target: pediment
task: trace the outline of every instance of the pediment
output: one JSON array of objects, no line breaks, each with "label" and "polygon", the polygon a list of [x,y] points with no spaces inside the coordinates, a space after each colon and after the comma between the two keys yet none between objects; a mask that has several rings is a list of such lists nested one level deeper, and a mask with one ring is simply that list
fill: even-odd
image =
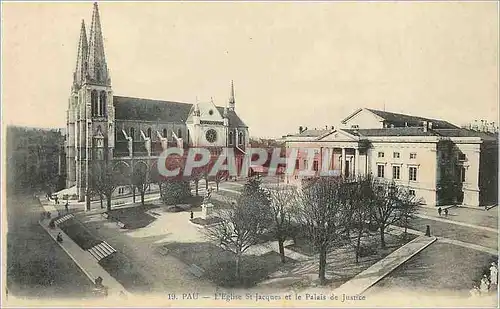
[{"label": "pediment", "polygon": [[359,141],[359,137],[348,133],[344,131],[340,130],[335,130],[333,131],[328,133],[321,136],[316,139],[319,141],[331,141],[346,142],[350,142]]}]

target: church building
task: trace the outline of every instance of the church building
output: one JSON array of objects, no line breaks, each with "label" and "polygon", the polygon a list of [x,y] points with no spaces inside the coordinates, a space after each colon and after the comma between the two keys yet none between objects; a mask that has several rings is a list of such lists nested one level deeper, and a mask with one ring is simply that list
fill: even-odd
[{"label": "church building", "polygon": [[226,106],[216,106],[212,100],[205,102],[186,103],[119,96],[114,94],[109,70],[106,60],[98,4],[94,3],[92,19],[88,36],[84,21],[82,21],[75,68],[67,112],[67,123],[65,147],[66,157],[66,186],[71,189],[81,202],[85,199],[85,193],[89,183],[89,172],[92,168],[93,163],[106,160],[110,161],[114,168],[133,171],[139,164],[149,169],[154,168],[158,157],[167,147],[178,147],[186,149],[190,147],[206,147],[213,153],[220,152],[223,147],[234,148],[237,164],[241,166],[245,151],[249,143],[249,135],[248,128],[235,111],[236,102],[233,81],[230,85],[230,94]]}]

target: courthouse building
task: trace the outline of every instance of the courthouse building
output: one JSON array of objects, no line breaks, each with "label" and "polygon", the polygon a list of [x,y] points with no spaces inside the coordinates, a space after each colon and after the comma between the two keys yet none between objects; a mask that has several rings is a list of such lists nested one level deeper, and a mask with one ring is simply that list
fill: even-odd
[{"label": "courthouse building", "polygon": [[364,108],[356,111],[341,121],[339,127],[320,130],[305,130],[296,135],[286,137],[286,148],[315,148],[314,158],[311,163],[306,151],[300,151],[296,164],[296,172],[286,178],[290,183],[300,182],[301,178],[297,171],[307,169],[318,171],[321,167],[321,161],[326,155],[330,162],[329,169],[347,177],[370,174],[379,179],[393,180],[398,184],[408,186],[414,195],[430,205],[445,205],[455,203],[473,206],[496,204],[498,195],[498,134],[470,130],[458,127],[445,121]]},{"label": "courthouse building", "polygon": [[[248,128],[236,112],[234,90],[232,82],[228,102],[223,107],[215,105],[213,101],[186,103],[119,96],[114,94],[106,59],[98,5],[95,2],[88,40],[84,21],[82,21],[75,70],[68,104],[66,138],[66,179],[67,193],[77,195],[79,200],[83,200],[89,183],[89,173],[94,163],[106,160],[112,161],[113,169],[129,172],[140,165],[153,169],[159,155],[168,147],[201,147],[208,148],[214,155],[226,147],[234,149],[237,165],[241,166],[245,151],[249,143]],[[117,193],[123,193],[124,188],[117,189]]]}]

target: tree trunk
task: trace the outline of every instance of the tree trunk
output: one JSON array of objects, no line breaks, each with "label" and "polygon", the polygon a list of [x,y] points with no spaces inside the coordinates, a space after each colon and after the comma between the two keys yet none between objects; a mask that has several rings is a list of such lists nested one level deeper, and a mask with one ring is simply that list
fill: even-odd
[{"label": "tree trunk", "polygon": [[359,261],[359,254],[361,243],[362,229],[363,228],[359,229],[357,237],[357,241],[355,253],[356,253],[356,263],[360,262]]},{"label": "tree trunk", "polygon": [[195,180],[195,186],[196,196],[200,195],[198,194],[199,184],[199,180]]},{"label": "tree trunk", "polygon": [[111,194],[110,194],[106,196],[107,202],[107,210],[110,211],[111,209]]},{"label": "tree trunk", "polygon": [[87,194],[86,197],[86,211],[90,211],[91,209],[91,205],[90,194]]},{"label": "tree trunk", "polygon": [[384,226],[380,226],[380,236],[381,244],[381,248],[384,249],[386,248],[385,237],[385,231]]},{"label": "tree trunk", "polygon": [[208,177],[206,177],[205,180],[205,184],[206,190],[208,190],[208,186],[209,188],[208,183]]},{"label": "tree trunk", "polygon": [[320,249],[319,262],[319,278],[321,286],[326,284],[326,257],[327,251],[326,253],[326,248],[322,248]]},{"label": "tree trunk", "polygon": [[218,193],[219,190],[219,182],[216,182],[216,187]]},{"label": "tree trunk", "polygon": [[241,265],[241,254],[239,253],[237,254],[236,255],[235,266],[236,276],[238,280],[241,278],[241,273],[240,269]]},{"label": "tree trunk", "polygon": [[278,238],[279,252],[281,257],[281,261],[282,263],[286,263],[286,261],[284,249],[284,240],[280,238]]},{"label": "tree trunk", "polygon": [[100,194],[100,206],[102,210],[104,207],[103,203],[103,199],[104,199],[102,194]]},{"label": "tree trunk", "polygon": [[133,203],[137,202],[136,201],[136,189],[134,185],[133,187]]},{"label": "tree trunk", "polygon": [[141,191],[140,193],[141,197],[141,203],[143,207],[145,204],[144,199],[145,195],[145,191]]}]

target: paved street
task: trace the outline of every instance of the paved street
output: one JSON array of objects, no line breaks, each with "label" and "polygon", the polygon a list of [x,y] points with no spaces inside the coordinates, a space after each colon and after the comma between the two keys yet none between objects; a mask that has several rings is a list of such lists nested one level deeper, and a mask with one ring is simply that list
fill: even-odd
[{"label": "paved street", "polygon": [[88,278],[47,233],[43,229],[37,222],[43,209],[31,196],[17,197],[9,196],[7,200],[8,231],[7,236],[7,287],[11,296],[31,298],[87,298],[92,297],[91,290],[93,286]]},{"label": "paved street", "polygon": [[[492,260],[497,260],[497,256],[471,248],[449,243],[447,240],[438,240],[441,236],[453,240],[458,240],[466,244],[480,245],[496,251],[498,247],[498,233],[484,230],[477,227],[485,226],[496,229],[498,225],[498,213],[496,207],[488,211],[463,208],[451,208],[449,217],[439,217],[436,210],[422,208],[420,212],[430,219],[416,218],[411,225],[416,230],[425,231],[426,225],[430,225],[432,235],[437,236],[438,241],[427,248],[393,272],[370,289],[368,293],[376,293],[389,290],[394,291],[409,290],[420,292],[424,294],[445,293],[460,297],[468,297],[474,281],[478,280],[484,270]],[[456,222],[470,224],[470,227],[456,224]],[[452,222],[443,222],[443,218]]]}]

